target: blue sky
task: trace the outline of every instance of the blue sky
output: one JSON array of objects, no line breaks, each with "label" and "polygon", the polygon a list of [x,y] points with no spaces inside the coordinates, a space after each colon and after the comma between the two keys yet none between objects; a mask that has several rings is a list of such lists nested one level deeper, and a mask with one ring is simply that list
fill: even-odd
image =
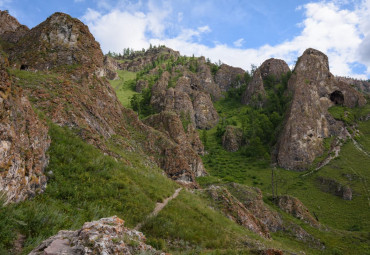
[{"label": "blue sky", "polygon": [[109,51],[121,52],[123,48],[141,49],[153,45],[164,44],[187,55],[206,56],[215,62],[219,61],[248,70],[251,64],[259,65],[266,59],[272,57],[283,59],[293,66],[298,56],[309,46],[325,52],[329,57],[331,71],[336,75],[351,76],[370,79],[370,0],[328,0],[324,1],[294,0],[202,0],[179,0],[175,1],[155,0],[130,1],[126,0],[66,0],[60,1],[48,0],[0,0],[0,9],[6,9],[22,23],[31,28],[42,22],[53,13],[59,11],[67,13],[80,19],[87,24],[105,53]]}]

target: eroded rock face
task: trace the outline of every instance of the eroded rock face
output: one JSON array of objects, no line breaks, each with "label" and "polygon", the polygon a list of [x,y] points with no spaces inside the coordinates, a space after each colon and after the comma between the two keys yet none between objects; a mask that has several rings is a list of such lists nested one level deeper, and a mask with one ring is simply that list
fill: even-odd
[{"label": "eroded rock face", "polygon": [[276,81],[279,81],[282,75],[290,71],[289,67],[285,61],[278,59],[271,58],[263,62],[263,64],[258,68],[256,70],[253,75],[252,79],[247,86],[247,87],[242,96],[242,104],[253,105],[258,107],[262,107],[265,103],[266,93],[264,86],[264,80],[273,75]]},{"label": "eroded rock face", "polygon": [[63,13],[55,13],[42,23],[29,31],[20,39],[15,48],[10,55],[11,61],[20,66],[22,65],[27,66],[32,69],[45,70],[68,65],[80,65],[87,69],[92,69],[98,73],[98,70],[104,74],[103,65],[103,53],[101,52],[99,43],[95,41],[87,26],[77,19]]},{"label": "eroded rock face", "polygon": [[269,231],[265,224],[264,224],[257,218],[241,203],[232,195],[230,193],[226,188],[219,186],[215,186],[213,185],[209,187],[208,191],[213,200],[217,203],[223,213],[228,217],[237,223],[254,232],[258,234],[263,237],[268,238],[270,237]]},{"label": "eroded rock face", "polygon": [[318,177],[317,180],[320,186],[320,189],[325,192],[338,196],[345,200],[352,200],[352,189],[347,185],[343,185],[333,179],[322,177]]},{"label": "eroded rock face", "polygon": [[119,78],[117,73],[116,71],[120,69],[120,65],[119,64],[116,60],[111,57],[107,56],[105,56],[104,59],[104,68],[105,76],[110,80],[116,80]]},{"label": "eroded rock face", "polygon": [[165,70],[157,82],[153,85],[152,90],[151,104],[155,110],[159,112],[164,111],[174,111],[180,116],[188,118],[195,127],[202,129],[209,129],[217,124],[219,118],[217,112],[214,107],[210,94],[206,92],[207,85],[211,89],[215,83],[209,82],[205,79],[202,85],[202,80],[193,73],[185,71],[184,76],[180,77],[177,82],[175,88],[168,88],[168,84],[172,74]]},{"label": "eroded rock face", "polygon": [[28,255],[63,255],[67,254],[71,255],[90,254],[107,254],[105,255],[122,254],[128,255],[135,254],[149,254],[164,255],[164,253],[156,250],[149,245],[145,244],[146,238],[142,233],[136,230],[132,230],[124,227],[124,221],[116,216],[108,218],[103,218],[97,221],[89,222],[85,223],[80,230],[72,231],[67,231],[65,230],[59,231],[57,235],[51,237],[44,241]]},{"label": "eroded rock face", "polygon": [[29,30],[28,27],[20,24],[17,19],[12,16],[6,11],[1,11],[0,9],[0,37],[4,40],[11,43],[16,43],[19,39],[21,37]]},{"label": "eroded rock face", "polygon": [[240,86],[239,82],[244,78],[245,72],[243,69],[234,67],[224,64],[222,64],[219,69],[215,75],[215,80],[216,84],[220,87],[221,92],[225,92],[229,90],[231,88],[239,87]]},{"label": "eroded rock face", "polygon": [[20,89],[13,85],[8,74],[4,68],[8,62],[0,55],[0,192],[5,192],[5,203],[22,201],[44,191],[46,187],[46,177],[44,174],[44,170],[48,163],[48,159],[45,153],[49,146],[50,142],[47,126],[41,121],[33,110],[28,99]]},{"label": "eroded rock face", "polygon": [[223,146],[227,151],[234,152],[238,151],[242,143],[243,133],[241,129],[234,126],[227,126],[224,134],[222,137],[222,144]]},{"label": "eroded rock face", "polygon": [[277,200],[277,205],[284,211],[301,220],[302,220],[307,223],[314,227],[319,228],[320,226],[319,222],[317,222],[316,218],[315,220],[308,210],[300,200],[294,197],[293,197],[287,195],[283,196],[279,196]]},{"label": "eroded rock face", "polygon": [[[313,162],[315,158],[323,153],[323,139],[333,135],[336,136],[343,132],[344,126],[341,122],[334,120],[332,116],[328,113],[327,109],[339,102],[348,107],[362,106],[367,102],[362,95],[353,88],[342,82],[338,82],[335,78],[329,71],[329,65],[327,56],[321,52],[313,49],[307,49],[299,59],[292,75],[288,83],[288,88],[293,95],[292,102],[287,112],[284,128],[280,136],[277,148],[278,148],[277,161],[280,166],[288,169],[300,171],[305,169]],[[333,97],[331,102],[331,97],[333,93],[344,96],[343,98]]]},{"label": "eroded rock face", "polygon": [[210,129],[215,126],[218,122],[219,118],[217,112],[214,107],[211,98],[208,93],[200,92],[195,96],[195,98],[193,102],[195,122],[197,127],[201,129]]},{"label": "eroded rock face", "polygon": [[188,184],[195,182],[195,177],[204,176],[206,173],[201,159],[198,154],[204,154],[204,148],[200,141],[199,136],[196,130],[190,124],[186,133],[179,117],[176,113],[164,111],[159,114],[153,115],[145,119],[144,123],[152,127],[166,135],[167,138],[173,142],[168,142],[166,146],[164,154],[167,156],[161,160],[162,167],[172,179]]}]

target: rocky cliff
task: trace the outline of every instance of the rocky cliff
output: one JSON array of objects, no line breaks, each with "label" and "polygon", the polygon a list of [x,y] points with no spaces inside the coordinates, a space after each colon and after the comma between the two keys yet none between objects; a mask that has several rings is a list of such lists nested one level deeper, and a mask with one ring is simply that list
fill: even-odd
[{"label": "rocky cliff", "polygon": [[278,148],[277,161],[280,166],[285,168],[299,171],[307,168],[307,166],[313,162],[315,158],[323,153],[323,139],[332,136],[340,135],[344,130],[344,124],[335,120],[328,112],[328,108],[336,104],[340,104],[349,107],[363,106],[366,102],[363,96],[357,91],[346,83],[338,81],[329,71],[329,65],[327,56],[321,52],[313,49],[307,49],[299,59],[288,84],[288,88],[294,97],[288,110],[284,127],[278,143]]},{"label": "rocky cliff", "polygon": [[11,78],[5,68],[8,66],[7,59],[0,53],[0,192],[5,192],[5,202],[18,202],[35,196],[35,195],[44,191],[46,187],[46,179],[44,170],[48,163],[48,159],[46,153],[50,143],[48,136],[48,129],[44,122],[40,120],[34,111],[27,97],[20,88],[15,87]]}]

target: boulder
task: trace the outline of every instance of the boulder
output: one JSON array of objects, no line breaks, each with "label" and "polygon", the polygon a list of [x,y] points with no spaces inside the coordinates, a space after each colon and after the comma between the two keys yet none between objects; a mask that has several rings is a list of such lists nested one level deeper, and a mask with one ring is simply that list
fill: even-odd
[{"label": "boulder", "polygon": [[229,90],[231,88],[236,88],[240,86],[245,74],[245,72],[243,69],[234,67],[224,64],[222,64],[219,69],[216,73],[215,76],[215,80],[216,84],[220,87],[221,92],[225,92]]},{"label": "boulder", "polygon": [[31,255],[63,255],[67,254],[71,255],[90,254],[100,254],[113,255],[123,254],[127,255],[136,254],[147,254],[164,255],[165,253],[156,250],[145,243],[146,239],[144,235],[141,232],[124,227],[124,221],[116,216],[108,218],[103,218],[97,221],[87,222],[83,225],[81,229],[74,231],[60,230],[58,234],[49,238],[44,241],[37,247],[28,254]]},{"label": "boulder", "polygon": [[239,128],[234,126],[227,126],[224,134],[222,137],[222,144],[223,146],[227,151],[234,152],[238,151],[241,145],[242,145],[243,135],[242,129]]},{"label": "boulder", "polygon": [[357,91],[346,83],[340,82],[329,72],[329,65],[327,56],[321,52],[313,49],[307,49],[299,59],[288,83],[288,89],[293,96],[292,101],[286,115],[283,131],[280,135],[277,147],[277,161],[280,166],[289,169],[299,171],[305,170],[314,160],[318,156],[324,152],[323,139],[332,136],[336,136],[344,132],[344,123],[337,121],[328,113],[328,108],[336,104],[342,104],[348,107],[363,106],[366,102],[365,98]]},{"label": "boulder", "polygon": [[4,69],[7,65],[7,61],[0,52],[0,193],[5,192],[5,203],[18,202],[32,197],[44,191],[46,187],[46,178],[44,170],[48,163],[48,159],[46,152],[49,146],[50,142],[48,135],[48,128],[44,122],[40,120],[34,111],[27,97],[22,91],[13,84],[6,70]]}]

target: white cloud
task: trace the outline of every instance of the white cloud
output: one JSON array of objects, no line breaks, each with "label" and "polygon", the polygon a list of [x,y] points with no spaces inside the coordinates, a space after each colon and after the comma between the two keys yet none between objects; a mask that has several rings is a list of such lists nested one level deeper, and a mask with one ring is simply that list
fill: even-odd
[{"label": "white cloud", "polygon": [[243,43],[244,43],[244,39],[242,38],[239,39],[233,42],[233,45],[236,47],[242,47]]},{"label": "white cloud", "polygon": [[[225,63],[247,69],[253,64],[259,65],[268,58],[272,57],[284,59],[291,67],[297,58],[307,48],[312,47],[324,52],[329,58],[331,71],[336,75],[347,75],[365,78],[370,75],[370,0],[363,1],[353,10],[340,9],[344,1],[337,1],[309,3],[300,7],[305,12],[305,18],[300,24],[301,30],[300,34],[291,39],[276,45],[267,44],[254,49],[242,48],[244,38],[234,41],[234,48],[222,43],[216,43],[212,47],[202,44],[200,39],[212,29],[208,25],[196,28],[181,28],[175,37],[167,37],[165,31],[171,24],[167,23],[167,18],[171,13],[171,6],[167,1],[160,8],[150,2],[148,3],[148,13],[129,11],[123,11],[114,10],[104,15],[96,11],[89,9],[84,17],[93,33],[101,44],[104,51],[112,50],[118,52],[127,47],[138,49],[145,48],[151,43],[155,45],[164,44],[186,55],[206,56],[215,62],[219,60]],[[360,63],[367,64],[367,74],[354,74],[351,67],[354,63]],[[177,13],[177,19],[182,20],[182,13]],[[197,8],[198,12],[203,8]]]}]

